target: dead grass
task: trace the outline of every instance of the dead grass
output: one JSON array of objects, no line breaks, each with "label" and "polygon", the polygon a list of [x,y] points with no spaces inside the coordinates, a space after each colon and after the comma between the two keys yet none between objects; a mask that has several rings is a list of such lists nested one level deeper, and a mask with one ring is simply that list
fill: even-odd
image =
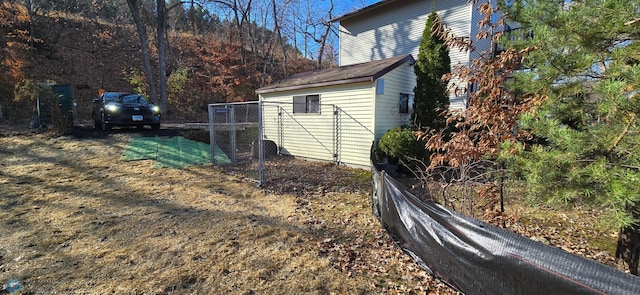
[{"label": "dead grass", "polygon": [[429,290],[435,293],[456,293],[436,282],[393,245],[370,212],[368,192],[335,192],[325,189],[322,194],[307,198],[288,194],[266,193],[238,177],[226,174],[214,166],[191,167],[184,169],[152,168],[152,161],[125,162],[121,155],[130,134],[113,134],[101,138],[51,137],[21,132],[0,135],[0,283],[16,278],[24,285],[23,294],[327,294],[367,294],[412,293]]},{"label": "dead grass", "polygon": [[[229,174],[211,165],[183,169],[153,168],[152,161],[125,162],[121,154],[130,137],[137,134],[125,132],[76,137],[54,137],[0,127],[0,285],[14,278],[23,284],[22,294],[366,294],[453,294],[457,293],[437,281],[394,245],[370,211],[370,172],[323,164],[295,161],[271,161],[269,180],[263,191],[239,174]],[[551,208],[523,206],[512,194],[507,206],[508,212],[518,218],[507,226],[515,232],[600,262],[624,270],[611,256],[616,235],[593,226],[599,212],[584,207],[560,212]]]}]

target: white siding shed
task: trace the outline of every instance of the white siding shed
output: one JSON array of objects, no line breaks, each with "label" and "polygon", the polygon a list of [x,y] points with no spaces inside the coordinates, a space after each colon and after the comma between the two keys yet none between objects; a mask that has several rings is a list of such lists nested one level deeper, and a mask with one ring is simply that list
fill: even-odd
[{"label": "white siding shed", "polygon": [[[381,137],[388,129],[410,123],[410,113],[402,107],[402,99],[412,94],[415,83],[413,68],[414,59],[410,54],[381,60],[299,74],[265,87],[256,90],[263,105],[264,138],[274,141],[278,146],[280,153],[297,157],[335,162],[358,167],[370,167],[370,149],[373,142]],[[317,96],[319,100],[317,109],[314,100]]]}]

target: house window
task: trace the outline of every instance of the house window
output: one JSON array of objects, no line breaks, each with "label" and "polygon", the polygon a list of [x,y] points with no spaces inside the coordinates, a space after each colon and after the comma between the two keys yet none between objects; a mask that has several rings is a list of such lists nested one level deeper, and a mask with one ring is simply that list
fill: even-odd
[{"label": "house window", "polygon": [[320,99],[319,95],[308,95],[304,96],[293,96],[293,113],[320,113],[320,102],[319,104]]},{"label": "house window", "polygon": [[413,95],[402,93],[401,92],[400,97],[398,104],[399,112],[399,113],[404,114],[409,114],[413,106]]}]

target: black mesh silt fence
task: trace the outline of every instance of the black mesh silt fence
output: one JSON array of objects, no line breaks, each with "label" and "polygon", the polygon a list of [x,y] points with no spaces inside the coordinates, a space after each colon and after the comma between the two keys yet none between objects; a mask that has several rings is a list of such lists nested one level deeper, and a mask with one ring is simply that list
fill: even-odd
[{"label": "black mesh silt fence", "polygon": [[640,278],[617,270],[599,263],[529,239],[509,231],[467,217],[447,209],[437,204],[420,200],[383,171],[373,165],[373,180],[372,209],[380,221],[401,248],[415,259],[417,263],[455,289],[466,294],[640,294]]}]

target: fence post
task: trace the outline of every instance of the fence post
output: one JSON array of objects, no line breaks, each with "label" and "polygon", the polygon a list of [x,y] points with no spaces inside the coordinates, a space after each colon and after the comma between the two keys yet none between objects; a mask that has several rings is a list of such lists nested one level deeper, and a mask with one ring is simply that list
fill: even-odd
[{"label": "fence post", "polygon": [[380,190],[381,192],[378,197],[381,195],[385,196],[384,195],[387,189],[386,186],[386,181],[387,175],[386,170],[382,170],[380,174],[381,175],[380,179],[381,181]]},{"label": "fence post", "polygon": [[283,137],[284,133],[284,126],[283,111],[281,106],[280,105],[276,105],[278,114],[278,120],[277,125],[278,131],[278,147],[282,148],[284,141]]},{"label": "fence post", "polygon": [[230,126],[230,144],[231,162],[233,165],[237,164],[237,156],[236,135],[236,131],[235,110],[236,110],[235,105],[231,105],[230,114],[229,112]]},{"label": "fence post", "polygon": [[265,161],[264,144],[263,127],[264,129],[263,120],[263,101],[258,101],[258,138],[259,160],[258,168],[259,170],[259,185],[262,186],[264,182],[265,176]]},{"label": "fence post", "polygon": [[213,164],[217,164],[215,158],[215,148],[216,144],[215,137],[214,121],[215,117],[214,112],[215,114],[214,106],[210,104],[209,106],[208,104],[209,127],[210,152],[211,160]]}]

